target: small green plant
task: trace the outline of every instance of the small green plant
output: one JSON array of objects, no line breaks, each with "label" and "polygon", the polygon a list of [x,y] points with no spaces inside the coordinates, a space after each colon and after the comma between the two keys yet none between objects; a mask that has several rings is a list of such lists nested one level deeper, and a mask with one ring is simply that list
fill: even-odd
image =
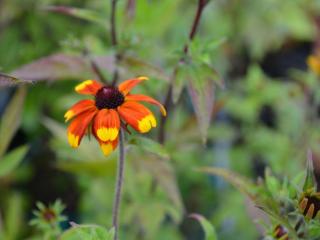
[{"label": "small green plant", "polygon": [[36,228],[40,233],[44,240],[58,239],[56,238],[61,235],[62,231],[62,229],[60,225],[60,223],[67,220],[67,218],[62,214],[65,207],[61,201],[60,200],[56,200],[53,204],[49,204],[49,206],[45,206],[42,202],[37,202],[37,210],[34,210],[34,214],[35,218],[30,221],[30,224]]}]

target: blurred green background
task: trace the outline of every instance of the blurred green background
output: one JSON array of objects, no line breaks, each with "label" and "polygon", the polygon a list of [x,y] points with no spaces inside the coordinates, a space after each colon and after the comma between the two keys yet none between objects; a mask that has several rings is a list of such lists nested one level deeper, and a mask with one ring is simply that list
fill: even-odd
[{"label": "blurred green background", "polygon": [[[145,93],[163,102],[174,69],[178,69],[173,88],[174,106],[168,115],[163,146],[156,143],[159,133],[158,128],[142,138],[136,133],[127,136],[127,152],[124,193],[120,219],[122,239],[147,239],[204,239],[200,224],[187,217],[191,213],[201,213],[215,226],[219,239],[261,239],[263,232],[256,222],[260,214],[241,193],[221,179],[196,171],[201,166],[224,167],[254,180],[263,176],[266,166],[278,177],[294,177],[304,170],[307,149],[319,145],[320,88],[317,74],[309,70],[305,59],[316,51],[320,37],[319,17],[320,9],[319,1],[305,0],[211,0],[204,10],[196,37],[190,45],[190,61],[182,67],[178,65],[197,7],[197,0],[119,0],[117,9],[118,49],[124,56],[120,64],[120,81],[139,75],[149,76],[150,80],[135,91]],[[110,38],[110,0],[0,0],[0,72],[34,82],[23,87],[0,87],[0,94],[0,222],[0,237],[6,240],[25,239],[43,239],[37,230],[29,225],[37,200],[47,204],[60,198],[66,207],[64,213],[70,221],[78,223],[94,223],[110,227],[117,157],[117,151],[107,158],[102,155],[96,142],[85,138],[77,151],[67,146],[66,129],[63,114],[73,103],[82,98],[72,90],[79,81],[97,76],[90,70],[89,57],[84,54],[87,50],[109,80],[112,76],[114,50]],[[67,15],[47,10],[47,6],[61,5],[84,9],[91,11]],[[199,100],[198,105],[190,94],[190,84],[197,89]],[[62,225],[65,229],[69,226],[66,220]],[[158,120],[161,115],[153,108]]]}]

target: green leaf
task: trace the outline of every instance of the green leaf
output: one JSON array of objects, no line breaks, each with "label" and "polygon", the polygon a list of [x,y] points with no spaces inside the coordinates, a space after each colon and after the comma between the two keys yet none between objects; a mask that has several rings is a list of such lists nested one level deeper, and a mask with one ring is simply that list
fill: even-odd
[{"label": "green leaf", "polygon": [[0,177],[3,177],[9,174],[16,169],[23,159],[29,148],[27,147],[29,146],[21,146],[19,147],[14,149],[4,156],[0,161]]},{"label": "green leaf", "polygon": [[8,240],[12,240],[19,239],[19,235],[21,232],[23,218],[22,203],[23,205],[22,199],[23,201],[22,196],[17,194],[13,194],[8,200],[7,206],[4,216],[4,239]]},{"label": "green leaf", "polygon": [[164,146],[153,140],[148,138],[137,136],[135,136],[130,139],[129,143],[133,144],[146,151],[157,155],[160,157],[167,159],[169,158],[169,154],[164,147]]},{"label": "green leaf", "polygon": [[180,217],[184,211],[184,207],[176,179],[175,172],[169,161],[160,158],[156,156],[146,155],[144,153],[145,157],[138,159],[146,170],[152,175],[171,201],[175,207],[181,215],[174,219],[177,223],[181,220]]},{"label": "green leaf", "polygon": [[195,219],[201,224],[203,231],[204,229],[205,235],[205,240],[218,240],[217,235],[214,227],[206,218],[199,214],[191,214],[190,217]]},{"label": "green leaf", "polygon": [[105,27],[106,26],[106,22],[105,19],[96,12],[91,10],[77,8],[64,6],[47,6],[49,7],[45,7],[45,10],[59,13],[88,21],[101,24],[102,25]]},{"label": "green leaf", "polygon": [[19,87],[17,91],[11,100],[4,113],[0,123],[0,160],[3,155],[7,149],[11,141],[19,127],[21,122],[21,116],[23,108],[24,101],[26,94],[26,88],[22,86],[23,87]]},{"label": "green leaf", "polygon": [[215,88],[214,84],[209,75],[205,76],[205,75],[200,76],[189,81],[188,88],[189,93],[194,110],[197,118],[199,130],[202,137],[203,144],[205,143],[207,138],[207,133],[210,123],[213,110],[214,102],[214,96]]},{"label": "green leaf", "polygon": [[113,240],[114,236],[114,229],[109,230],[109,231],[105,228],[101,226],[95,225],[77,225],[63,233],[59,240]]},{"label": "green leaf", "polygon": [[235,187],[241,192],[246,195],[253,200],[255,200],[256,199],[254,191],[256,185],[251,182],[250,180],[231,171],[226,169],[213,167],[204,167],[199,169],[199,171],[210,174],[222,177],[223,178]]},{"label": "green leaf", "polygon": [[59,161],[57,164],[57,168],[58,168],[67,172],[69,172],[79,174],[87,174],[95,177],[100,176],[114,176],[116,168],[116,157],[107,160],[93,161]]},{"label": "green leaf", "polygon": [[305,181],[303,186],[303,190],[306,191],[310,190],[315,188],[314,169],[313,162],[313,155],[310,149],[308,152],[307,164],[306,175]]},{"label": "green leaf", "polygon": [[179,99],[183,89],[186,85],[188,83],[188,79],[191,77],[189,76],[193,73],[190,73],[190,69],[188,65],[183,63],[179,63],[179,67],[177,69],[175,73],[175,77],[173,86],[172,99],[174,103],[177,103]]}]

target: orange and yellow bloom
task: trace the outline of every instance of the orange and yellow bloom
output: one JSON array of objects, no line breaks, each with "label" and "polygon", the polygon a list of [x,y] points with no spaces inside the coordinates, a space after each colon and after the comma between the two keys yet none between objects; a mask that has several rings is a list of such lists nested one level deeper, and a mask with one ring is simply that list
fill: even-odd
[{"label": "orange and yellow bloom", "polygon": [[129,125],[138,132],[145,133],[156,127],[157,122],[152,112],[139,102],[147,102],[159,106],[160,110],[165,117],[167,111],[158,101],[148,96],[139,94],[131,94],[130,91],[141,82],[149,78],[144,77],[140,77],[135,79],[130,79],[123,82],[117,87],[110,86],[106,86],[94,80],[86,80],[75,87],[75,91],[81,94],[94,96],[94,99],[90,99],[82,100],[73,105],[64,115],[66,121],[73,119],[68,128],[68,139],[69,143],[73,148],[77,148],[80,144],[82,138],[87,131],[93,134],[99,143],[104,154],[108,155],[117,147],[119,131],[121,126]]}]

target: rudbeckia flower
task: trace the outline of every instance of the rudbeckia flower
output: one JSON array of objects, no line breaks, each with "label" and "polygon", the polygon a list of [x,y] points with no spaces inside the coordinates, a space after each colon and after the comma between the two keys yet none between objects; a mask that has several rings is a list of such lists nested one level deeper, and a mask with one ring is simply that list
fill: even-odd
[{"label": "rudbeckia flower", "polygon": [[152,112],[139,102],[146,102],[152,104],[157,105],[164,116],[166,115],[166,110],[159,102],[149,96],[138,94],[131,94],[130,91],[137,85],[148,78],[144,77],[140,77],[135,79],[130,79],[123,82],[117,87],[111,86],[106,86],[94,80],[86,80],[75,87],[75,91],[81,94],[94,96],[93,98],[79,101],[68,110],[64,116],[66,121],[73,119],[67,130],[68,142],[73,148],[77,148],[86,132],[92,133],[99,143],[102,150],[105,155],[109,155],[117,146],[120,127],[130,126],[137,131],[141,133],[146,133],[156,126],[156,119]]}]

